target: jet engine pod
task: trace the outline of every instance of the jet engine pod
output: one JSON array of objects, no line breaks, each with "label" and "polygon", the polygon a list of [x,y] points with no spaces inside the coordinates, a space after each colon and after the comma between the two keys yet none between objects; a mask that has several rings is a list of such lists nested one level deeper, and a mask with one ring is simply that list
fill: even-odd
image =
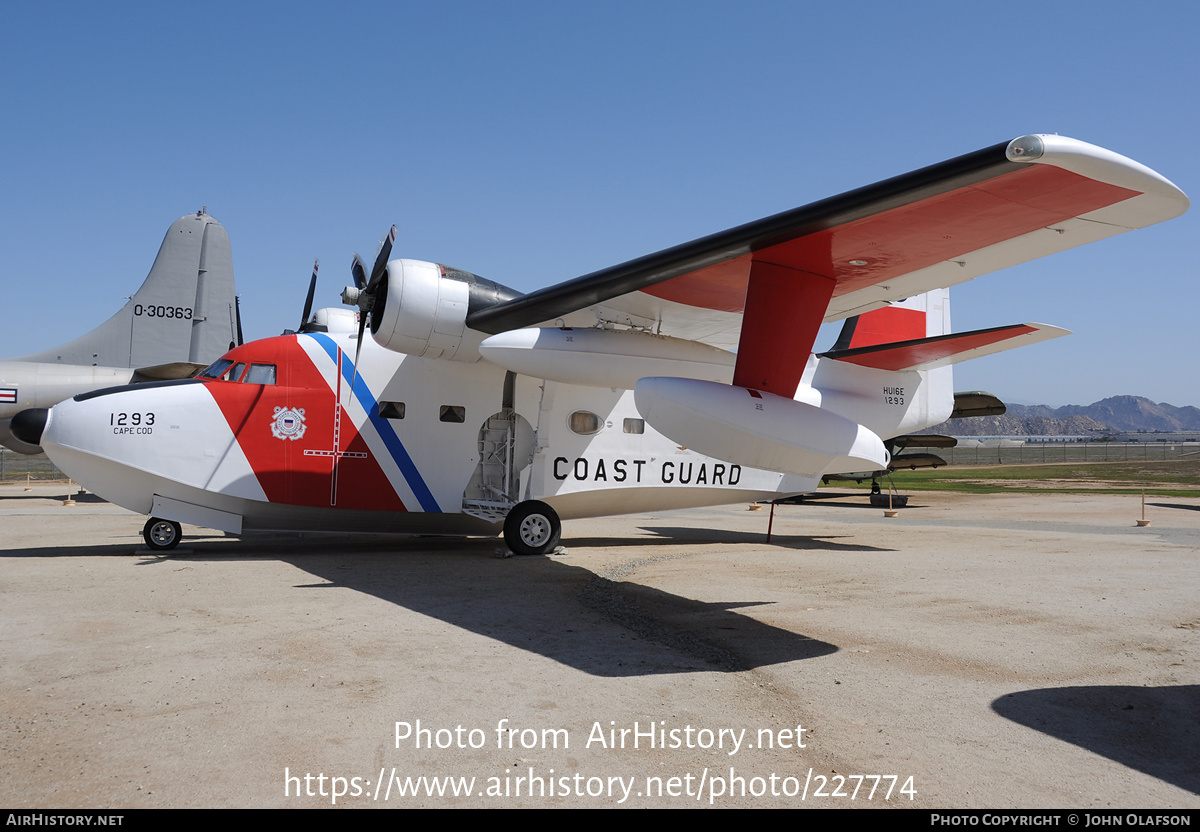
[{"label": "jet engine pod", "polygon": [[890,458],[880,438],[868,428],[816,406],[747,388],[691,379],[657,377],[638,380],[635,390],[635,403],[642,416],[658,431],[687,448],[725,461],[751,467],[812,477],[833,473],[886,469]]},{"label": "jet engine pod", "polygon": [[732,380],[735,357],[732,353],[697,342],[629,330],[608,330],[596,328],[532,328],[504,332],[487,338],[479,345],[480,354],[489,361],[517,373],[564,383],[631,390],[640,378],[652,376],[679,376],[727,382]]},{"label": "jet engine pod", "polygon": [[473,350],[468,350],[469,355],[458,356],[463,343],[470,296],[469,283],[444,276],[442,267],[433,263],[404,259],[388,262],[386,275],[377,290],[371,321],[371,332],[377,343],[393,351],[421,357],[451,359],[458,357],[473,361],[478,357]]},{"label": "jet engine pod", "polygon": [[40,446],[41,437],[47,423],[49,412],[48,408],[31,408],[18,412],[10,421],[9,428],[14,436],[20,441],[31,446]]}]

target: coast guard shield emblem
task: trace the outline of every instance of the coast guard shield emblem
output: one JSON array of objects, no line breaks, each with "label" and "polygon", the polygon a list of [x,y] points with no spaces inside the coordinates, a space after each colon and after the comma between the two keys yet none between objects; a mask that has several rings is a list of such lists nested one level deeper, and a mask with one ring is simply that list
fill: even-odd
[{"label": "coast guard shield emblem", "polygon": [[295,440],[302,438],[306,430],[304,409],[295,409],[279,407],[274,407],[274,421],[271,427],[272,432],[275,437],[282,440],[288,439]]}]

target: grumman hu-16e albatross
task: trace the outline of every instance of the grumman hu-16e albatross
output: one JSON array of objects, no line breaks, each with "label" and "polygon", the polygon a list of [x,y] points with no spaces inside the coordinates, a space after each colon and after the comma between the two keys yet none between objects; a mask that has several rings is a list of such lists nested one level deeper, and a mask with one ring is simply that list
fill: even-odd
[{"label": "grumman hu-16e albatross", "polygon": [[[950,335],[946,288],[994,270],[1177,216],[1189,207],[1185,194],[1156,172],[1110,151],[1064,137],[1027,136],[525,295],[472,274],[432,263],[390,258],[392,235],[387,238],[369,275],[356,257],[344,301],[359,308],[358,332],[303,331],[239,346],[194,379],[98,391],[19,417],[26,441],[39,441],[56,464],[101,497],[151,517],[144,530],[148,546],[165,549],[178,542],[180,521],[236,533],[259,529],[504,535],[514,553],[547,553],[559,542],[560,519],[769,499],[814,490],[822,475],[887,469],[886,440],[937,424],[952,413],[951,363],[1064,334],[1064,330],[1031,323]],[[833,351],[811,354],[821,323],[847,321]],[[373,342],[363,344],[368,319]]]},{"label": "grumman hu-16e albatross", "polygon": [[10,433],[9,421],[16,414],[28,408],[46,408],[79,393],[140,381],[188,378],[241,341],[229,237],[217,221],[203,210],[184,216],[170,226],[149,273],[141,287],[116,314],[94,330],[60,347],[0,362],[0,443],[23,454],[41,453],[41,447],[21,441]]}]

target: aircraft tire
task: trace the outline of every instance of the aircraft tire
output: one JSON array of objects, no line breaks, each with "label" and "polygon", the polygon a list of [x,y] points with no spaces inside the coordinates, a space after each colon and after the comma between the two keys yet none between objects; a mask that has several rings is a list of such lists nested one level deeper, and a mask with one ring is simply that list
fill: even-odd
[{"label": "aircraft tire", "polygon": [[561,532],[561,522],[556,512],[548,505],[539,501],[525,501],[514,507],[505,518],[504,529],[504,538],[511,551],[518,555],[538,555],[550,553],[559,543]]},{"label": "aircraft tire", "polygon": [[145,525],[142,532],[144,540],[148,548],[157,551],[164,551],[176,548],[182,536],[181,526],[177,522],[151,517]]}]

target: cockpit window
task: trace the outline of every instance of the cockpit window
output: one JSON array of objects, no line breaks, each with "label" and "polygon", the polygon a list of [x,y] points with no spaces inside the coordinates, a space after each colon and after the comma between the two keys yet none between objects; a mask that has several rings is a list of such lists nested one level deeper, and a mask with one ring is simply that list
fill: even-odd
[{"label": "cockpit window", "polygon": [[215,379],[220,378],[233,363],[232,359],[221,358],[195,376],[198,378],[206,378]]},{"label": "cockpit window", "polygon": [[244,379],[245,383],[254,384],[274,385],[276,382],[276,366],[272,364],[252,364]]},{"label": "cockpit window", "polygon": [[244,383],[270,385],[276,384],[277,378],[277,366],[273,364],[252,364],[247,372],[245,362],[234,363],[233,359],[223,358],[218,360],[198,374],[196,378],[219,379],[234,382],[240,381]]}]

